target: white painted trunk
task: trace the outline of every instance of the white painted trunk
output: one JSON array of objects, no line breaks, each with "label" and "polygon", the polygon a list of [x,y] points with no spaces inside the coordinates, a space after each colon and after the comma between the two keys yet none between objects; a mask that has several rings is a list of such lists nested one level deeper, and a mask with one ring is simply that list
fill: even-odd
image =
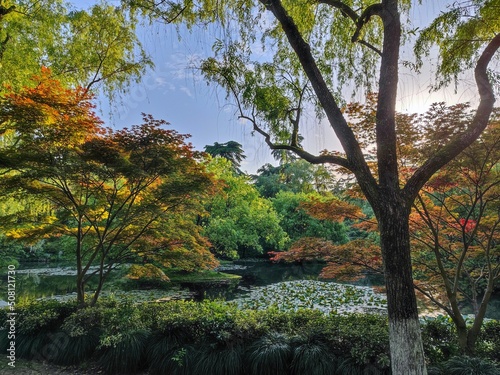
[{"label": "white painted trunk", "polygon": [[393,375],[427,375],[426,365],[422,366],[424,356],[423,345],[415,345],[416,341],[422,343],[420,327],[418,319],[408,319],[400,320],[390,319],[389,324],[389,331],[392,372]]}]

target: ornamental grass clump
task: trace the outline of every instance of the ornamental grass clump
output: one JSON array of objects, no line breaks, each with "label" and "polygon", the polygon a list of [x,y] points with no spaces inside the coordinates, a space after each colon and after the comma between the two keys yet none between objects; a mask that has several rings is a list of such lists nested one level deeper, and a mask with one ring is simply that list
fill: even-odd
[{"label": "ornamental grass clump", "polygon": [[292,349],[289,336],[279,332],[272,331],[255,341],[254,344],[249,348],[248,355],[248,360],[250,372],[251,375],[288,375],[292,357]]},{"label": "ornamental grass clump", "polygon": [[331,353],[327,345],[318,341],[307,340],[307,341],[301,343],[297,343],[293,350],[293,358],[291,364],[291,375],[327,375],[334,374],[336,367],[336,362]]},{"label": "ornamental grass clump", "polygon": [[189,375],[189,369],[193,367],[193,349],[191,343],[191,336],[179,330],[175,332],[166,333],[162,332],[156,332],[151,335],[146,353],[146,360],[149,365],[149,371],[151,375],[159,375],[163,374],[178,375]]},{"label": "ornamental grass clump", "polygon": [[138,329],[132,331],[126,332],[112,336],[107,336],[105,340],[101,340],[100,349],[102,352],[99,359],[99,363],[104,370],[108,373],[115,374],[129,374],[137,372],[145,367],[145,354],[148,340],[150,335],[148,330],[142,329]]},{"label": "ornamental grass clump", "polygon": [[494,364],[484,359],[478,358],[474,358],[466,356],[457,356],[450,359],[444,363],[441,367],[441,374],[444,375],[500,375],[500,369]]},{"label": "ornamental grass clump", "polygon": [[244,350],[242,346],[228,346],[208,345],[200,348],[195,355],[195,364],[192,370],[192,375],[227,375],[244,374]]},{"label": "ornamental grass clump", "polygon": [[66,318],[60,329],[60,334],[65,336],[66,343],[59,350],[52,360],[53,363],[64,365],[76,365],[91,358],[99,344],[100,337],[103,331],[101,328],[103,312],[103,308],[92,308],[88,307],[76,311]]}]

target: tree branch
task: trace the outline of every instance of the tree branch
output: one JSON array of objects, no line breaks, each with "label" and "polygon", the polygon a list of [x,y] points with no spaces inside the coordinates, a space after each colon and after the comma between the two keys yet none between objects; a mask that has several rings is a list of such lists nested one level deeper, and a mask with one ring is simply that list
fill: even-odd
[{"label": "tree branch", "polygon": [[475,77],[480,97],[480,101],[475,116],[466,131],[456,137],[424,163],[413,175],[408,181],[404,188],[404,192],[407,199],[413,200],[418,192],[434,173],[456,157],[461,152],[475,141],[486,127],[493,109],[495,99],[493,89],[487,73],[488,66],[495,53],[500,49],[500,34],[497,34],[488,44],[481,55],[476,65],[475,72]]},{"label": "tree branch", "polygon": [[[324,110],[332,128],[337,136],[347,156],[349,168],[355,175],[365,195],[372,204],[378,205],[378,194],[377,183],[370,170],[360,147],[352,130],[348,125],[336,101],[328,87],[321,73],[311,52],[309,44],[304,40],[292,18],[291,18],[283,7],[280,0],[259,0],[270,11],[271,11],[280,24],[291,46],[295,51],[304,70]],[[346,165],[343,161],[341,165]],[[329,2],[338,4],[334,1]],[[345,10],[349,13],[348,9]]]},{"label": "tree branch", "polygon": [[379,55],[382,56],[382,51],[376,47],[369,43],[359,38],[360,33],[363,26],[368,23],[372,15],[380,15],[383,6],[379,3],[370,5],[364,10],[360,16],[350,7],[342,1],[332,0],[319,0],[318,3],[326,4],[336,8],[340,10],[345,17],[349,17],[353,21],[356,26],[356,30],[351,39],[353,43],[357,42],[371,49]]},{"label": "tree branch", "polygon": [[352,170],[352,166],[350,164],[347,159],[339,156],[327,154],[319,155],[314,155],[293,144],[293,138],[292,141],[292,145],[275,144],[271,140],[270,134],[266,132],[261,128],[257,124],[255,120],[247,116],[241,115],[239,118],[248,120],[252,123],[254,131],[260,134],[264,137],[266,144],[273,150],[284,150],[291,151],[303,159],[313,164],[322,164],[329,163],[339,165],[347,169]]}]

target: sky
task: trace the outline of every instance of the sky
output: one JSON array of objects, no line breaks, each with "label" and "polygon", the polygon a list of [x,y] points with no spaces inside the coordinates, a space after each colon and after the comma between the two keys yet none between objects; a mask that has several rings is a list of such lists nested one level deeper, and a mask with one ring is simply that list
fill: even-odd
[{"label": "sky", "polygon": [[[204,146],[217,142],[222,143],[231,140],[241,143],[247,157],[242,164],[242,170],[251,173],[256,173],[257,169],[266,163],[276,163],[262,137],[258,135],[252,135],[250,125],[237,119],[235,108],[226,100],[225,93],[212,85],[208,85],[192,66],[203,57],[212,56],[212,45],[217,33],[216,28],[191,33],[183,33],[180,41],[174,26],[158,24],[138,30],[138,36],[155,63],[155,68],[147,72],[140,83],[132,86],[130,92],[112,106],[104,98],[98,101],[98,110],[108,125],[114,127],[123,127],[141,123],[141,112],[152,114],[155,118],[167,120],[175,130],[185,134],[192,134],[190,140],[197,150],[203,150]],[[449,104],[473,100],[476,95],[474,84],[466,84],[455,93],[453,88],[442,90],[438,93],[429,93],[429,86],[432,81],[432,62],[421,75],[402,70],[399,88],[398,110],[405,112],[422,112],[434,102],[444,101]],[[316,153],[321,150],[340,150],[339,142],[326,122],[319,123],[311,116],[305,122],[305,138],[304,147],[309,151]],[[434,15],[452,0],[424,0],[422,6],[415,6],[412,10],[411,16],[413,24],[421,27],[428,24],[430,14]],[[74,0],[69,2],[80,8],[88,7],[97,1]],[[401,59],[410,59],[411,51],[402,50]],[[363,101],[362,93],[354,94],[354,100]],[[117,5],[120,1],[108,1]]]}]

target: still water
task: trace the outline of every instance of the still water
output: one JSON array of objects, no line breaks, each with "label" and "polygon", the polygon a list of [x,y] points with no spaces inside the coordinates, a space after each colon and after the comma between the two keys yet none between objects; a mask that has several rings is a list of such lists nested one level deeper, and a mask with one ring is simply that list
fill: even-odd
[{"label": "still water", "polygon": [[[316,280],[323,266],[321,263],[289,264],[275,264],[268,261],[256,260],[254,261],[237,261],[231,265],[221,266],[220,271],[241,276],[240,282],[225,282],[183,283],[171,287],[177,294],[189,299],[200,300],[207,298],[214,299],[231,300],[245,295],[254,287],[265,286],[285,281],[302,280]],[[56,267],[45,264],[29,264],[19,268],[16,273],[16,298],[18,302],[28,299],[33,299],[71,294],[75,292],[75,275],[68,274],[68,269],[61,266]],[[494,319],[500,319],[500,295],[496,294],[492,299],[488,308],[487,317]],[[7,276],[0,276],[0,307],[5,305],[7,289]],[[363,286],[382,285],[384,280],[379,277],[368,277],[355,284]],[[116,289],[120,287],[120,274],[114,274],[107,283],[114,284]],[[97,284],[96,280],[91,279],[88,284],[87,290],[92,290]],[[465,307],[463,313],[470,314],[472,310]],[[150,290],[145,290],[142,294],[149,294]],[[161,295],[164,291],[158,291]]]}]

